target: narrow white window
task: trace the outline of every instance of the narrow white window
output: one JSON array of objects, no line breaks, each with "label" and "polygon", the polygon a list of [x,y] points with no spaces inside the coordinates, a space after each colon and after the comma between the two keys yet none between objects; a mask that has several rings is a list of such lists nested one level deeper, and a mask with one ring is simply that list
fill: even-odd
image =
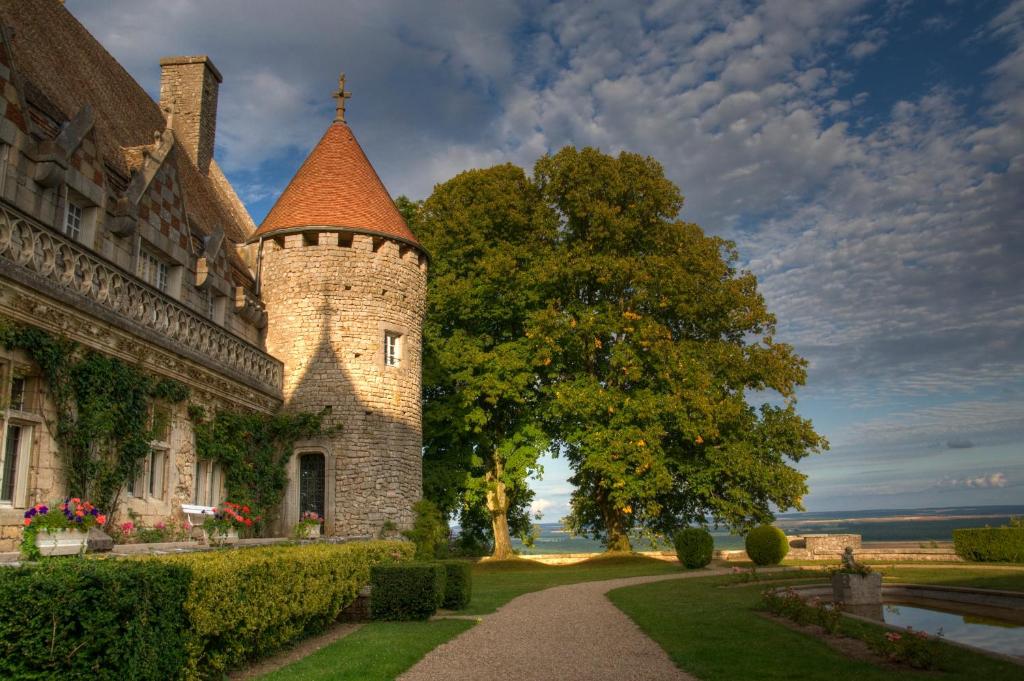
[{"label": "narrow white window", "polygon": [[397,333],[389,331],[385,332],[384,343],[384,362],[386,366],[395,367],[399,367],[401,359],[401,335]]},{"label": "narrow white window", "polygon": [[29,413],[32,407],[28,386],[29,380],[23,376],[11,376],[7,404],[7,411],[0,413],[0,505],[24,506],[26,500],[28,467],[31,452],[34,417]]},{"label": "narrow white window", "polygon": [[169,269],[167,263],[163,261],[147,250],[140,251],[139,266],[139,276],[145,281],[163,292],[167,291]]},{"label": "narrow white window", "polygon": [[64,231],[67,236],[78,241],[81,233],[83,215],[83,208],[69,199],[66,203],[66,209],[64,225]]},{"label": "narrow white window", "polygon": [[149,458],[148,496],[158,499],[163,499],[164,495],[164,472],[166,460],[166,450],[160,449],[152,449]]},{"label": "narrow white window", "polygon": [[10,395],[10,409],[18,411],[25,411],[26,378],[15,376],[12,380]]},{"label": "narrow white window", "polygon": [[3,459],[0,465],[0,502],[11,504],[14,500],[17,476],[22,447],[22,443],[25,441],[24,432],[26,428],[20,425],[8,424],[6,431],[6,439],[3,454]]}]

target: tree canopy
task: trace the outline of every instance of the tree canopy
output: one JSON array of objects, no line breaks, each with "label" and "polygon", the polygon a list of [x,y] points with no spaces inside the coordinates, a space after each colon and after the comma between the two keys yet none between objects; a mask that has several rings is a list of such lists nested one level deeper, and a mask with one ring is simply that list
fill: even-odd
[{"label": "tree canopy", "polygon": [[525,479],[540,472],[536,461],[550,442],[540,424],[541,393],[538,389],[535,342],[526,335],[526,322],[543,304],[538,275],[553,242],[556,223],[544,208],[539,192],[519,167],[506,165],[463,173],[443,184],[414,213],[406,202],[403,209],[414,218],[416,232],[432,256],[427,314],[424,326],[424,482],[426,495],[449,514],[458,513],[464,534],[480,533],[482,523],[490,524],[496,557],[511,556],[510,531],[523,534],[529,529],[528,505],[533,497]]},{"label": "tree canopy", "polygon": [[[655,160],[626,152],[614,158],[593,149],[566,148],[537,162],[534,179],[544,200],[562,218],[546,308],[532,323],[529,331],[543,341],[549,361],[544,390],[550,394],[549,431],[558,439],[574,471],[571,528],[602,538],[610,549],[629,549],[629,532],[637,527],[661,532],[708,519],[741,529],[770,519],[772,505],[780,509],[797,508],[806,489],[805,477],[787,464],[828,445],[795,410],[795,388],[805,380],[805,362],[788,345],[774,341],[775,318],[768,312],[753,275],[738,268],[738,253],[731,242],[705,235],[699,226],[677,220],[683,198]],[[751,405],[751,399],[767,390],[776,393],[782,404]]]},{"label": "tree canopy", "polygon": [[532,179],[511,164],[466,172],[439,186],[423,205],[399,202],[432,256],[424,346],[425,492],[449,513],[458,511],[466,522],[490,516],[497,552],[509,533],[502,524],[510,515],[520,531],[528,524],[529,476],[536,472],[538,455],[549,448],[567,457],[574,474],[570,529],[603,539],[610,550],[628,550],[630,533],[639,529],[665,534],[685,524],[713,522],[741,530],[771,519],[773,509],[799,508],[807,480],[789,464],[828,445],[796,411],[795,388],[804,382],[806,362],[788,345],[774,340],[776,320],[767,309],[753,274],[740,268],[736,246],[677,218],[684,199],[655,160],[626,152],[613,157],[595,150],[567,147],[536,162]]}]

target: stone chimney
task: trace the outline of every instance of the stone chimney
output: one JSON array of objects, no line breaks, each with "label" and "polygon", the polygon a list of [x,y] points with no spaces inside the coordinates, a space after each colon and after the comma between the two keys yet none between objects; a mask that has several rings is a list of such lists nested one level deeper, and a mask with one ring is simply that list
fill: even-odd
[{"label": "stone chimney", "polygon": [[160,59],[161,72],[160,107],[173,112],[173,127],[177,139],[203,174],[207,174],[213,155],[214,147],[218,90],[223,77],[206,55],[198,56],[173,56]]}]

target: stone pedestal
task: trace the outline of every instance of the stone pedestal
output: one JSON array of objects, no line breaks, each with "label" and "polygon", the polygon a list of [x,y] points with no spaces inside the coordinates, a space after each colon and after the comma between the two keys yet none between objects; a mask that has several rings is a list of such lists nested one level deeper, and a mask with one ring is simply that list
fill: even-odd
[{"label": "stone pedestal", "polygon": [[844,605],[873,605],[882,603],[881,590],[882,576],[879,572],[863,575],[847,573],[837,573],[832,575],[833,600]]}]

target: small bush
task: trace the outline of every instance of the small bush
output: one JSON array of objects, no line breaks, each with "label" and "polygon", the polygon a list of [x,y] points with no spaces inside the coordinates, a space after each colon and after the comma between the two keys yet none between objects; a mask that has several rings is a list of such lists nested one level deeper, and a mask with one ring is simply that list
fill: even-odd
[{"label": "small bush", "polygon": [[193,635],[187,645],[188,658],[184,675],[185,679],[221,679],[226,671],[273,652],[294,641],[322,630],[337,620],[342,610],[354,601],[362,587],[370,583],[370,571],[373,566],[411,559],[414,547],[406,541],[370,541],[346,544],[279,545],[269,547],[238,549],[141,559],[139,561],[168,563],[184,567],[190,572],[190,587],[184,609]]},{"label": "small bush", "polygon": [[412,529],[401,533],[403,536],[413,542],[416,547],[416,560],[425,561],[447,557],[449,528],[437,506],[428,500],[422,499],[412,507],[416,515]]},{"label": "small bush", "polygon": [[788,540],[783,532],[774,526],[763,525],[751,530],[746,537],[745,546],[748,557],[757,565],[762,566],[775,565],[781,562],[789,550]]},{"label": "small bush", "polygon": [[444,603],[446,570],[440,563],[410,563],[399,565],[385,565],[375,566],[371,571],[371,606],[373,618],[383,620],[421,620],[429,618]]},{"label": "small bush", "polygon": [[678,559],[688,569],[702,568],[708,565],[711,561],[713,553],[714,543],[712,536],[706,529],[689,527],[677,532],[674,537],[674,545]]},{"label": "small bush", "polygon": [[115,679],[119,681],[178,678],[186,660],[186,645],[189,639],[188,622],[183,606],[189,591],[189,572],[181,566],[151,562],[73,559],[53,560],[22,568],[0,568],[0,678],[26,680],[64,679],[69,680]]},{"label": "small bush", "polygon": [[956,554],[965,560],[981,562],[1024,562],[1024,527],[1012,527],[959,529],[953,531],[953,540]]},{"label": "small bush", "polygon": [[461,561],[444,561],[443,565],[446,571],[445,592],[442,607],[452,610],[457,610],[465,608],[471,600],[472,584],[472,569],[469,563]]}]

